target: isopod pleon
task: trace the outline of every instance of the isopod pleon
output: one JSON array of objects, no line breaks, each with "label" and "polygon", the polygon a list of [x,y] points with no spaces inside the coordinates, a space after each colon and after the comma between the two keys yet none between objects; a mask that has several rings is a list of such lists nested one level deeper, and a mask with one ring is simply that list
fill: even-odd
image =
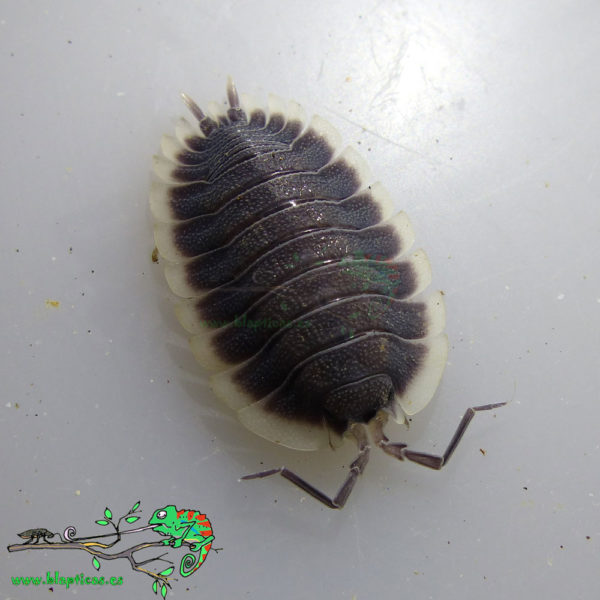
[{"label": "isopod pleon", "polygon": [[271,441],[297,450],[314,450],[326,444],[336,445],[344,435],[354,437],[360,451],[339,491],[332,499],[285,467],[248,475],[244,479],[260,478],[279,473],[330,508],[342,508],[369,458],[370,441],[399,460],[407,459],[438,470],[448,461],[475,412],[503,405],[495,404],[469,408],[442,457],[409,450],[404,443],[390,443],[382,430],[389,417],[400,423],[424,408],[435,394],[446,363],[445,313],[441,292],[419,299],[431,279],[429,263],[423,250],[410,251],[415,236],[405,213],[393,214],[393,205],[382,184],[372,182],[365,162],[352,147],[342,148],[339,133],[318,115],[308,121],[300,105],[270,95],[266,111],[244,95],[240,98],[231,79],[226,90],[230,107],[225,110],[214,104],[205,114],[189,97],[182,95],[196,122],[179,121],[175,137],[163,137],[162,156],[154,158],[157,177],[151,189],[151,208],[156,220],[155,241],[164,262],[167,280],[174,293],[186,299],[175,309],[180,322],[192,334],[191,347],[198,361],[212,372],[212,389],[235,411],[246,428]]}]

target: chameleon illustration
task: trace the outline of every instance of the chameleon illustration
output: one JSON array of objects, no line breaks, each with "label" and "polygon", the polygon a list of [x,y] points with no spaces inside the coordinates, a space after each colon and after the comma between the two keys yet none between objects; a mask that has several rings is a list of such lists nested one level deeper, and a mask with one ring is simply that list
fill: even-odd
[{"label": "chameleon illustration", "polygon": [[196,571],[203,563],[214,539],[211,525],[206,515],[198,511],[186,509],[178,509],[171,504],[155,511],[149,521],[149,525],[155,525],[152,529],[163,536],[168,536],[169,540],[164,540],[163,544],[179,548],[184,543],[190,546],[191,551],[198,554],[186,554],[180,562],[180,573],[183,577],[187,577]]},{"label": "chameleon illustration", "polygon": [[29,529],[17,534],[21,539],[27,540],[25,544],[34,543],[38,544],[41,538],[47,543],[51,543],[45,538],[51,538],[55,536],[55,534],[44,528],[35,528],[33,529]]}]

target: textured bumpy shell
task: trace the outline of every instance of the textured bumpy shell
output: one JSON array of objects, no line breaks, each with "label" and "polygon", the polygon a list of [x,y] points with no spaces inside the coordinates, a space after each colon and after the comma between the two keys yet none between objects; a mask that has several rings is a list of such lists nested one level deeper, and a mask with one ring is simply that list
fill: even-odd
[{"label": "textured bumpy shell", "polygon": [[399,422],[424,408],[435,392],[446,362],[447,340],[443,332],[445,316],[440,292],[423,301],[411,299],[430,284],[430,267],[422,249],[409,254],[414,239],[406,214],[393,214],[392,202],[381,184],[372,182],[366,164],[353,148],[341,149],[339,133],[325,120],[315,115],[308,123],[301,106],[270,95],[267,111],[242,95],[241,102],[231,81],[228,86],[229,108],[213,105],[208,117],[185,95],[196,122],[179,120],[175,137],[164,136],[161,157],[155,157],[156,180],[151,191],[151,208],[156,219],[155,239],[159,252],[167,262],[166,276],[173,293],[186,298],[176,310],[180,322],[192,334],[191,347],[198,361],[214,373],[211,384],[217,395],[235,410],[244,425],[259,435],[293,449],[312,450],[332,440],[332,434],[343,434],[353,422],[367,423],[380,411],[389,412]]}]

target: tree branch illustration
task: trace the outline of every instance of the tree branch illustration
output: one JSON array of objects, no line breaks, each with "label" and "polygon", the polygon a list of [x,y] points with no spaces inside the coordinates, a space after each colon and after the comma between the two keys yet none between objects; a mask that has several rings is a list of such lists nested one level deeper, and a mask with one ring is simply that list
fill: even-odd
[{"label": "tree branch illustration", "polygon": [[[119,552],[109,553],[105,551],[120,542],[123,535],[140,532],[155,527],[150,525],[127,530],[120,530],[122,521],[129,523],[137,521],[141,517],[135,515],[139,510],[140,502],[137,502],[127,513],[114,522],[110,509],[106,508],[104,512],[104,519],[94,521],[100,526],[111,526],[116,530],[112,533],[83,537],[75,537],[76,533],[75,527],[69,526],[64,530],[63,534],[51,532],[44,528],[33,529],[27,530],[18,535],[23,539],[28,540],[23,543],[10,545],[7,548],[9,552],[16,552],[35,549],[54,550],[80,550],[86,552],[92,556],[92,563],[95,569],[99,570],[101,565],[99,560],[111,560],[126,559],[133,570],[147,575],[153,579],[153,591],[157,593],[159,585],[162,597],[166,597],[167,587],[171,588],[170,577],[174,570],[173,562],[164,558],[167,552],[154,557],[139,561],[135,559],[134,554],[139,551],[153,547],[164,547],[164,541],[143,542]],[[147,568],[147,565],[157,561],[168,563],[170,566],[161,571]],[[116,540],[106,543],[96,540],[115,536]],[[61,542],[48,542],[45,537],[54,538],[57,534]],[[190,547],[194,544],[183,543]],[[40,538],[45,540],[42,544]]]},{"label": "tree branch illustration", "polygon": [[[164,547],[163,543],[160,541],[141,543],[116,553],[112,554],[107,553],[97,548],[97,546],[106,547],[102,544],[93,542],[75,542],[77,541],[39,543],[35,544],[15,544],[8,546],[8,552],[15,552],[35,549],[70,550],[81,550],[86,552],[96,558],[107,560],[113,560],[126,558],[129,562],[133,570],[144,573],[154,578],[167,582],[168,578],[159,573],[144,568],[144,566],[154,561],[161,561],[166,562],[172,565],[172,561],[162,558],[166,553],[141,561],[137,561],[133,555],[137,552],[143,549],[153,547]],[[129,533],[127,530],[120,533]]]}]

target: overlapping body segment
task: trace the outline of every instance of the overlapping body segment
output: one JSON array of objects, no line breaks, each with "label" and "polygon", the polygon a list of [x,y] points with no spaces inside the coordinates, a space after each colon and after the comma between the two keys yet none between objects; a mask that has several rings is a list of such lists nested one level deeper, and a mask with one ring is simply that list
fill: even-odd
[{"label": "overlapping body segment", "polygon": [[446,359],[442,294],[434,294],[427,300],[412,300],[430,283],[429,265],[423,251],[409,252],[413,242],[412,230],[404,212],[393,215],[392,202],[381,184],[373,182],[366,165],[355,150],[341,148],[339,134],[320,116],[307,121],[300,106],[271,97],[267,112],[248,100],[240,101],[231,81],[228,89],[229,107],[207,116],[191,99],[184,97],[198,123],[179,122],[175,136],[163,139],[163,156],[155,158],[155,170],[160,180],[152,184],[151,207],[157,221],[155,236],[160,254],[167,260],[166,275],[173,292],[187,299],[176,310],[181,323],[193,334],[191,345],[198,360],[213,372],[214,391],[239,412],[242,422],[261,436],[297,449],[311,449],[323,444],[331,433],[343,434],[355,423],[367,423],[383,410],[399,421],[425,407],[437,387]]}]

